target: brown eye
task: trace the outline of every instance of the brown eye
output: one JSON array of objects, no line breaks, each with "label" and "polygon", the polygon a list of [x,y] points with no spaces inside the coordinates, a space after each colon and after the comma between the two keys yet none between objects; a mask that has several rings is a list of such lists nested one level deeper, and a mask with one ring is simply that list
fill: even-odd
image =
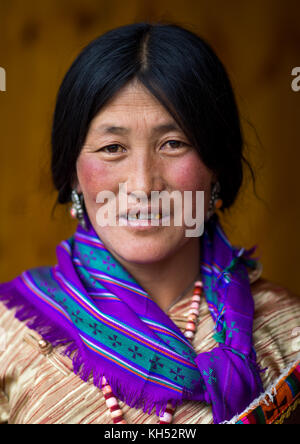
[{"label": "brown eye", "polygon": [[[110,145],[99,149],[98,151],[104,152],[110,154],[114,154],[123,152],[124,149],[119,145],[117,144],[113,144],[115,145]],[[122,150],[119,150],[120,149]]]},{"label": "brown eye", "polygon": [[182,146],[183,145],[182,142],[176,141],[169,141],[168,143],[170,144],[171,148],[178,148]]},{"label": "brown eye", "polygon": [[178,149],[184,147],[186,144],[182,142],[175,140],[171,140],[167,142],[163,145],[175,150],[176,149]]}]

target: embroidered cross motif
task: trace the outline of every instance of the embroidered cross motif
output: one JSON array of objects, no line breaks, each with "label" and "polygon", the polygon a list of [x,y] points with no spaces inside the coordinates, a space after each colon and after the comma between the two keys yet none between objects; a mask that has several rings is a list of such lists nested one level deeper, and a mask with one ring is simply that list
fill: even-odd
[{"label": "embroidered cross motif", "polygon": [[111,260],[110,256],[107,256],[107,261],[103,260],[102,263],[107,265],[107,267],[106,267],[109,272],[110,268],[110,267],[114,267],[115,269],[116,265],[115,264],[110,262],[110,258]]},{"label": "embroidered cross motif", "polygon": [[175,379],[176,382],[178,379],[178,377],[182,379],[182,380],[186,377],[184,376],[179,374],[182,370],[182,368],[177,368],[177,370],[175,371],[171,369],[170,373],[172,373],[176,375],[174,379]]},{"label": "embroidered cross motif", "polygon": [[134,350],[133,350],[130,348],[127,349],[132,353],[133,353],[133,354],[132,358],[135,359],[136,357],[137,356],[142,357],[142,354],[138,352],[139,348],[136,346],[134,346]]},{"label": "embroidered cross motif", "polygon": [[96,256],[95,258],[94,253],[92,249],[89,254],[90,255],[86,254],[85,253],[84,257],[87,261],[88,264],[90,264],[90,261],[93,260],[95,261],[96,260]]},{"label": "embroidered cross motif", "polygon": [[96,335],[98,334],[96,333],[102,333],[102,331],[96,327],[98,327],[99,326],[95,323],[93,324],[89,324],[89,328],[90,326],[93,330],[93,334]]},{"label": "embroidered cross motif", "polygon": [[213,353],[212,352],[210,358],[209,358],[211,363],[213,363],[215,359],[219,359],[221,358]]},{"label": "embroidered cross motif", "polygon": [[228,337],[231,338],[232,338],[233,334],[233,332],[239,332],[239,329],[238,328],[234,328],[234,326],[236,323],[237,322],[233,321],[232,320],[231,325],[232,326],[228,327],[229,332],[230,330]]},{"label": "embroidered cross motif", "polygon": [[117,335],[113,335],[113,337],[109,336],[107,337],[113,342],[112,344],[115,348],[118,344],[119,346],[123,345],[121,343],[117,341],[118,337]]},{"label": "embroidered cross motif", "polygon": [[58,291],[56,290],[58,289],[49,287],[47,282],[45,280],[44,284],[47,288],[47,292],[50,296],[54,296],[54,294]]},{"label": "embroidered cross motif", "polygon": [[161,358],[157,357],[155,357],[154,360],[149,360],[149,361],[151,364],[151,369],[149,370],[156,369],[157,369],[157,366],[160,366],[162,369],[164,366],[164,365],[158,362]]},{"label": "embroidered cross motif", "polygon": [[186,356],[189,361],[193,361],[193,357],[192,354],[193,356],[193,351],[189,349],[188,352],[186,352],[183,350],[182,349],[182,354]]},{"label": "embroidered cross motif", "polygon": [[212,385],[212,384],[216,382],[216,377],[213,376],[213,373],[214,369],[210,368],[209,367],[208,374],[204,369],[203,374],[204,375],[208,377],[208,384]]},{"label": "embroidered cross motif", "polygon": [[67,299],[65,298],[64,297],[62,301],[57,300],[59,301],[56,301],[64,308],[67,310],[68,308],[67,303],[66,305]]},{"label": "embroidered cross motif", "polygon": [[75,323],[77,324],[79,322],[83,322],[83,319],[79,317],[80,312],[78,309],[75,314],[73,311],[72,314],[75,318]]}]

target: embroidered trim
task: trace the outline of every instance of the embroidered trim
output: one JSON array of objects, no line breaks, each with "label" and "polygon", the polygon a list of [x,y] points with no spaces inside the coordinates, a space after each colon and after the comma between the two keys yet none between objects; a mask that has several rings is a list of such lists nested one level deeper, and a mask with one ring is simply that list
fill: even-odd
[{"label": "embroidered trim", "polygon": [[300,404],[300,398],[299,398],[290,406],[289,406],[288,410],[281,415],[280,419],[274,422],[274,424],[283,424],[284,421],[289,418],[293,411],[297,410],[296,409]]},{"label": "embroidered trim", "polygon": [[[273,424],[276,420],[280,421],[281,416],[294,406],[294,404],[300,402],[300,354],[298,359],[291,364],[288,368],[284,370],[277,380],[241,414],[234,417],[229,421],[222,422],[224,424]],[[295,409],[298,404],[293,408]]]}]

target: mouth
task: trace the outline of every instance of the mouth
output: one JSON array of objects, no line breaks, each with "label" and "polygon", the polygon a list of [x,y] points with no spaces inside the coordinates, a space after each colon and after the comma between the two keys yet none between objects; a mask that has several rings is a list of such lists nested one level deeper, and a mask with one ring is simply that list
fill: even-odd
[{"label": "mouth", "polygon": [[132,209],[125,213],[121,214],[119,217],[120,225],[136,227],[160,227],[163,221],[165,226],[170,219],[170,214],[164,214],[164,216],[160,210],[153,210],[148,212],[148,209],[142,209],[138,210],[136,209]]}]

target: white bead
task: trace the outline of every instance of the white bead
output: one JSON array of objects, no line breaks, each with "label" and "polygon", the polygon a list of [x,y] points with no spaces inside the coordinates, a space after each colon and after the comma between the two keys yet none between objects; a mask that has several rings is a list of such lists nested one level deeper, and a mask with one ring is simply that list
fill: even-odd
[{"label": "white bead", "polygon": [[191,308],[188,313],[189,314],[196,314],[198,317],[199,313],[199,310],[195,308]]},{"label": "white bead", "polygon": [[194,337],[194,333],[191,331],[185,331],[184,334],[185,337],[189,339],[193,338]]},{"label": "white bead", "polygon": [[119,404],[118,403],[118,402],[116,398],[115,397],[111,397],[111,398],[106,399],[106,404],[108,408],[112,407]]},{"label": "white bead", "polygon": [[117,416],[121,416],[123,415],[122,410],[118,409],[119,410],[112,411],[111,414],[112,418],[119,417]]},{"label": "white bead", "polygon": [[195,286],[199,287],[203,287],[203,283],[200,281],[196,281],[195,284]]},{"label": "white bead", "polygon": [[161,422],[162,421],[164,421],[170,423],[172,422],[173,416],[169,413],[167,412],[166,411],[162,417],[160,417]]},{"label": "white bead", "polygon": [[193,295],[192,300],[194,302],[200,302],[201,301],[201,297],[198,295]]}]

